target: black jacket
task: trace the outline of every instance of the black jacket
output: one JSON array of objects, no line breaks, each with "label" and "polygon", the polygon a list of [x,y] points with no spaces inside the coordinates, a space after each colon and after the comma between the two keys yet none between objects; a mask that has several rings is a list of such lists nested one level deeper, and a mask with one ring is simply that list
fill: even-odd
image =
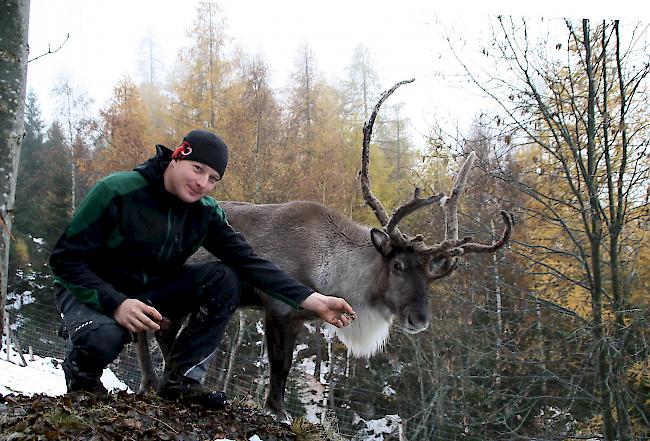
[{"label": "black jacket", "polygon": [[110,315],[126,299],[144,293],[153,280],[173,276],[191,255],[202,246],[236,271],[243,280],[294,307],[298,306],[313,290],[296,281],[272,263],[256,255],[244,238],[229,225],[224,211],[212,197],[205,197],[194,203],[184,203],[164,189],[163,173],[170,161],[171,150],[159,145],[156,155],[133,171],[114,173],[99,181],[91,190],[76,211],[71,222],[57,243],[50,257],[50,264],[55,276],[55,283],[71,291],[77,299]]}]

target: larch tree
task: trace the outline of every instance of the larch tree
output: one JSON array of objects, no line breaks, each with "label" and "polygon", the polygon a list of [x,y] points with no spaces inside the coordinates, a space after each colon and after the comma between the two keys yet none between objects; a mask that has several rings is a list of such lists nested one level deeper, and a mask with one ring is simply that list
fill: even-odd
[{"label": "larch tree", "polygon": [[345,125],[341,110],[341,100],[338,92],[325,81],[317,67],[316,60],[310,47],[304,44],[299,51],[289,85],[286,90],[285,123],[285,135],[283,145],[283,161],[286,165],[284,176],[285,187],[294,189],[293,195],[287,195],[294,199],[299,198],[313,200],[340,209],[345,209],[345,196],[350,194],[349,187],[355,176],[346,175],[345,161],[346,155],[345,143],[343,130]]},{"label": "larch tree", "polygon": [[226,58],[225,51],[226,47],[225,20],[222,11],[216,2],[202,2],[197,7],[197,13],[193,25],[188,29],[187,33],[192,42],[190,46],[182,49],[172,73],[170,88],[170,110],[174,135],[179,139],[190,130],[200,128],[220,133],[222,129],[221,114],[225,106],[222,95],[232,69],[231,62]]},{"label": "larch tree", "polygon": [[276,171],[284,167],[280,162],[280,148],[282,129],[281,109],[271,88],[268,67],[260,57],[250,58],[240,54],[235,65],[232,80],[224,92],[224,99],[227,104],[222,112],[223,130],[222,134],[234,151],[229,164],[228,178],[218,190],[219,194],[223,193],[229,199],[243,200],[258,203],[268,203],[277,202],[276,195],[281,190],[275,181]]},{"label": "larch tree", "polygon": [[103,128],[103,134],[104,146],[96,148],[94,159],[90,167],[95,180],[115,171],[130,170],[155,153],[148,115],[140,97],[137,86],[127,77],[123,77],[113,89],[113,94],[106,107],[100,112]]},{"label": "larch tree", "polygon": [[380,93],[380,86],[379,77],[373,64],[373,59],[368,48],[363,45],[359,45],[354,50],[350,64],[347,66],[345,76],[341,85],[344,92],[344,109],[347,118],[362,123],[367,120],[374,105]]}]

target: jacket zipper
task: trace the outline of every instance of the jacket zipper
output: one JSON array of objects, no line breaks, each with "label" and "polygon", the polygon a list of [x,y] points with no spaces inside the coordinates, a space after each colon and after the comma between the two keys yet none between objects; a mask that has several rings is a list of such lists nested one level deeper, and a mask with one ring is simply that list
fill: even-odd
[{"label": "jacket zipper", "polygon": [[171,206],[168,210],[167,225],[167,230],[165,238],[159,254],[159,260],[164,261],[168,260],[169,256],[171,253],[171,249],[173,245],[172,232],[172,211]]},{"label": "jacket zipper", "polygon": [[184,225],[188,210],[184,210],[182,217],[176,216],[172,216],[173,212],[172,208],[170,208],[168,214],[168,225],[166,238],[161,251],[161,257],[165,261],[169,261],[174,252],[179,253],[181,252],[180,248],[182,243],[182,226]]}]

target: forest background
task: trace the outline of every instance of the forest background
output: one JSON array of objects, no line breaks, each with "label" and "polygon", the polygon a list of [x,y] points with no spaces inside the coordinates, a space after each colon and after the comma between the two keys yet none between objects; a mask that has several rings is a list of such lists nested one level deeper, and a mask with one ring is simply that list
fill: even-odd
[{"label": "forest background", "polygon": [[[434,121],[416,144],[397,92],[381,113],[371,150],[372,189],[388,208],[397,207],[418,185],[430,194],[448,188],[459,158],[474,150],[479,155],[461,209],[462,230],[485,242],[500,234],[493,222],[500,208],[515,212],[518,219],[512,245],[495,256],[469,256],[453,276],[431,286],[432,325],[416,336],[394,332],[384,352],[370,359],[355,359],[319,325],[307,328],[295,362],[310,374],[295,375],[288,406],[296,416],[307,412],[305,395],[315,396],[322,414],[335,415],[342,433],[353,434],[359,421],[397,414],[408,440],[484,439],[649,439],[650,363],[648,356],[648,280],[649,116],[647,75],[650,68],[646,26],[609,21],[527,20],[496,16],[490,21],[488,37],[468,53],[460,41],[449,35],[449,54],[457,69],[446,74],[492,100],[492,105],[477,111],[469,131],[443,121]],[[17,189],[7,314],[23,346],[31,345],[42,355],[63,355],[55,333],[57,317],[52,307],[47,254],[94,181],[112,171],[129,169],[151,156],[156,142],[174,147],[188,130],[201,127],[220,133],[233,149],[227,176],[214,193],[217,199],[271,203],[302,199],[318,201],[370,226],[377,222],[363,203],[356,179],[359,164],[362,126],[381,91],[393,84],[382,84],[367,47],[359,46],[338,83],[326,80],[309,45],[300,48],[289,83],[282,90],[272,86],[266,60],[232,48],[217,4],[201,3],[188,34],[192,43],[180,51],[168,75],[118,79],[109,101],[94,114],[90,96],[64,76],[53,88],[57,109],[51,125],[44,123],[37,95],[29,92]],[[266,364],[259,313],[241,312],[229,329],[209,380],[236,394],[262,398]],[[424,210],[404,221],[404,228],[436,243],[443,235],[440,209]],[[127,353],[115,367],[134,385],[137,371]],[[153,57],[149,59],[149,73],[156,69]]]}]

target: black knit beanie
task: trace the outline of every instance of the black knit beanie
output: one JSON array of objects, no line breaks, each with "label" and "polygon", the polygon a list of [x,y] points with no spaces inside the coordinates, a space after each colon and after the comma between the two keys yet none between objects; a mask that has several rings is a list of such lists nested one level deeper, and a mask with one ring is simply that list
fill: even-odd
[{"label": "black knit beanie", "polygon": [[191,130],[184,138],[182,144],[173,152],[172,159],[187,159],[205,164],[217,171],[220,177],[223,177],[228,161],[228,149],[226,143],[218,136],[211,132],[204,130]]}]

